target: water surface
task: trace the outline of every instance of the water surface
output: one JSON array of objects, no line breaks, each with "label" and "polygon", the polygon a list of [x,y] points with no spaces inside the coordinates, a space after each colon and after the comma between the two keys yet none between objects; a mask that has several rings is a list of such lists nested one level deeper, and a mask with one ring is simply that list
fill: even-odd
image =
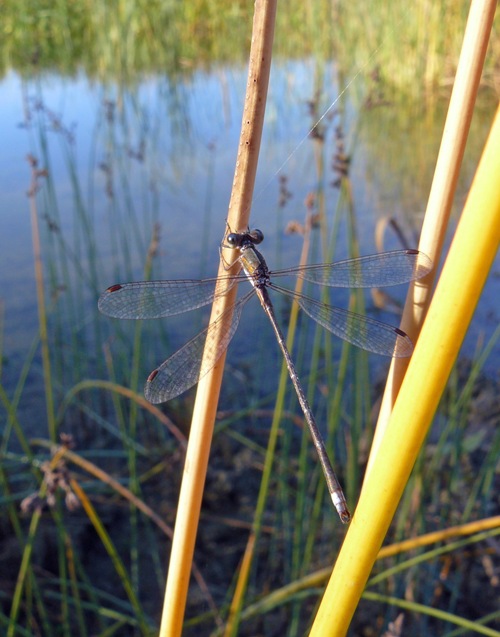
[{"label": "water surface", "polygon": [[[152,278],[195,278],[215,274],[232,181],[246,78],[244,67],[225,65],[172,80],[152,75],[133,88],[100,84],[85,77],[65,78],[53,73],[28,82],[11,72],[1,82],[2,106],[1,188],[3,229],[0,238],[0,286],[4,307],[4,383],[12,392],[38,328],[29,206],[26,194],[31,176],[25,157],[31,152],[49,172],[49,180],[42,183],[38,198],[47,293],[50,303],[49,324],[59,331],[59,346],[81,347],[82,377],[104,374],[96,328],[108,339],[119,329],[131,341],[134,328],[98,316],[96,302],[99,292],[117,281],[143,279],[147,252],[155,224],[159,226],[159,241],[151,273]],[[288,221],[305,219],[305,197],[320,188],[326,197],[326,222],[330,230],[336,223],[339,192],[330,166],[340,129],[351,160],[350,170],[360,254],[377,251],[374,238],[377,221],[386,216],[395,217],[414,246],[430,186],[445,110],[430,115],[406,112],[388,103],[367,110],[358,96],[359,86],[350,88],[325,120],[324,175],[317,177],[313,142],[307,136],[315,120],[308,105],[320,80],[325,90],[318,109],[321,114],[339,93],[333,63],[323,68],[320,76],[313,59],[277,62],[273,68],[251,223],[265,232],[264,252],[271,268],[297,264],[302,239],[283,235]],[[152,340],[144,352],[143,375],[201,327],[201,315],[195,312],[168,326],[170,337],[158,347],[159,326],[146,326]],[[464,347],[464,355],[471,356],[481,336],[487,338],[497,324],[499,291],[497,259]],[[493,109],[487,105],[478,111],[457,199],[457,214],[471,179]],[[268,352],[273,336],[263,317],[255,326],[254,316],[260,309],[247,307],[241,331],[260,344],[257,352]],[[43,401],[39,356],[28,377],[29,397],[24,406],[39,411],[38,400]],[[253,366],[245,339],[236,337],[229,365]],[[345,215],[340,218],[335,258],[349,256]],[[286,176],[291,198],[283,208],[279,204],[279,176]],[[78,370],[69,378],[60,378],[62,392],[79,379]],[[487,364],[489,374],[498,369],[498,348]],[[372,311],[372,315],[397,324],[398,317]],[[388,233],[387,249],[401,247],[396,237]],[[395,300],[404,300],[405,286],[394,290]],[[317,239],[312,261],[323,260]],[[277,374],[279,357],[276,351],[270,376]]]}]

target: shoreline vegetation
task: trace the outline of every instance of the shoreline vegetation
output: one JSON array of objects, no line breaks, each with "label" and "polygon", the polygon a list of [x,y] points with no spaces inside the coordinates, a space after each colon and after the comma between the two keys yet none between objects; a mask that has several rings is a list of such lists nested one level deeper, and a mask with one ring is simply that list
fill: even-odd
[{"label": "shoreline vegetation", "polygon": [[[80,72],[97,81],[133,84],[149,74],[165,74],[170,77],[189,75],[195,71],[218,64],[245,63],[248,54],[251,13],[244,1],[210,3],[205,0],[127,3],[119,0],[104,3],[81,0],[53,3],[46,0],[25,1],[6,0],[2,4],[2,24],[0,28],[0,77],[11,68],[24,77],[50,72],[72,76]],[[324,60],[334,59],[346,78],[360,72],[383,86],[387,98],[430,99],[450,92],[470,3],[445,0],[430,3],[421,0],[409,6],[380,1],[355,3],[317,0],[313,3],[290,0],[285,11],[278,12],[274,53],[275,59],[315,56]],[[500,30],[494,27],[482,83],[498,94],[500,84],[498,61],[500,54]]]}]

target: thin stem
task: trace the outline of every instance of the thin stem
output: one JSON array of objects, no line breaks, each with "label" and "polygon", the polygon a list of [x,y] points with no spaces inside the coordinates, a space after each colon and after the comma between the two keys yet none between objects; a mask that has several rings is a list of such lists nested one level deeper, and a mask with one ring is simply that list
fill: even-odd
[{"label": "thin stem", "polygon": [[[225,359],[224,353],[216,366],[199,382],[192,420],[175,528],[160,631],[160,637],[181,635],[194,548],[212,436]],[[277,0],[256,0],[247,86],[238,153],[227,221],[233,230],[247,228],[249,218],[262,132],[269,79]],[[233,305],[236,294],[236,286],[214,303],[210,323]],[[225,274],[224,265],[221,261],[219,275]]]},{"label": "thin stem", "polygon": [[56,433],[51,368],[49,344],[48,340],[47,319],[44,288],[43,265],[41,253],[41,246],[36,199],[36,194],[39,188],[39,179],[46,176],[46,171],[39,169],[37,159],[29,155],[28,160],[30,164],[32,173],[30,188],[28,192],[30,207],[35,274],[38,308],[39,325],[42,356],[43,374],[44,380],[48,429],[50,439],[55,442],[56,438]]}]

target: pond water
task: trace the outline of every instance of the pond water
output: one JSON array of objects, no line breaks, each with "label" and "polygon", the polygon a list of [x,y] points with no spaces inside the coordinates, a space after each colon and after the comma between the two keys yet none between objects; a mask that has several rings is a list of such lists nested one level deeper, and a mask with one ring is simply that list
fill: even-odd
[{"label": "pond water", "polygon": [[[30,152],[50,174],[42,183],[37,199],[42,230],[42,250],[50,310],[49,323],[59,333],[54,342],[60,347],[81,346],[81,368],[59,378],[63,392],[84,376],[105,377],[102,349],[95,330],[109,339],[119,329],[125,342],[133,337],[133,328],[98,316],[96,301],[100,291],[118,281],[143,279],[147,251],[155,224],[159,224],[159,241],[151,278],[196,278],[215,274],[231,186],[246,79],[245,67],[223,66],[172,81],[162,77],[149,77],[132,89],[98,84],[81,75],[70,79],[49,74],[28,82],[11,72],[0,83],[2,102],[0,165],[2,224],[0,236],[0,286],[3,309],[3,383],[11,395],[38,331],[38,319],[28,198],[30,171],[25,158]],[[279,61],[273,68],[251,223],[265,232],[264,252],[271,268],[297,264],[301,247],[301,237],[283,235],[289,221],[305,219],[304,198],[321,186],[325,195],[327,226],[334,226],[339,193],[329,166],[336,144],[336,126],[340,126],[352,161],[350,169],[360,254],[377,252],[374,236],[377,222],[384,217],[395,217],[414,246],[429,191],[445,110],[432,114],[403,112],[390,105],[363,110],[356,85],[350,87],[336,106],[343,114],[325,118],[325,175],[316,175],[313,143],[307,135],[315,121],[308,108],[318,83],[324,88],[319,114],[339,95],[333,63],[318,71],[313,60]],[[472,356],[479,338],[489,338],[498,323],[500,297],[499,262],[497,258],[464,347],[464,355]],[[201,319],[197,312],[171,324],[169,338],[159,326],[149,326],[151,341],[145,352],[142,374],[155,367],[168,353],[197,331]],[[488,103],[478,109],[457,197],[457,211],[461,207],[495,108]],[[29,374],[22,408],[32,415],[44,410],[40,361],[37,354]],[[239,329],[266,351],[273,335],[263,319],[255,326],[256,303]],[[228,364],[252,366],[245,338],[236,339]],[[334,259],[348,257],[346,219],[340,221]],[[282,175],[292,196],[285,206],[278,205]],[[497,373],[499,358],[498,346],[485,366],[489,374]],[[396,325],[398,318],[369,308],[369,312]],[[400,248],[397,238],[389,234],[385,249]],[[311,261],[323,260],[317,242]],[[405,287],[394,290],[396,300],[404,300]],[[277,376],[279,357],[276,351],[274,367],[267,373]]]}]

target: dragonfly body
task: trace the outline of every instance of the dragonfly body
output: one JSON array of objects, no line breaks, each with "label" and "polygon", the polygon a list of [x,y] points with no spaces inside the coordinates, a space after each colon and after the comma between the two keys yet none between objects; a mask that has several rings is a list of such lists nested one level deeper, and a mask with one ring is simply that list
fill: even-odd
[{"label": "dragonfly body", "polygon": [[301,384],[291,355],[286,345],[286,341],[277,321],[271,299],[268,292],[268,288],[271,284],[271,277],[266,261],[260,252],[254,247],[264,239],[261,231],[252,231],[252,233],[232,233],[226,238],[230,247],[237,248],[240,252],[239,260],[249,280],[253,286],[261,304],[272,325],[279,345],[285,360],[289,374],[297,394],[298,399],[305,417],[320,461],[331,498],[336,509],[343,523],[348,523],[351,517],[343,491],[329,459],[324,442],[316,423],[313,413]]},{"label": "dragonfly body", "polygon": [[196,384],[215,364],[227,347],[237,328],[244,304],[256,293],[264,310],[271,322],[319,456],[331,497],[342,521],[349,522],[350,516],[344,495],[328,458],[324,444],[275,315],[268,290],[273,289],[295,300],[308,315],[332,333],[369,351],[388,356],[409,356],[413,348],[410,338],[399,329],[343,309],[330,306],[277,285],[271,279],[293,275],[314,283],[331,287],[380,287],[407,282],[422,277],[431,270],[432,264],[427,256],[415,250],[401,250],[327,264],[302,266],[271,272],[264,258],[255,246],[263,241],[263,234],[259,229],[238,233],[228,233],[224,247],[236,250],[244,273],[202,280],[154,281],[112,285],[101,295],[98,305],[102,313],[118,318],[137,319],[170,316],[207,305],[217,297],[226,294],[233,285],[246,278],[252,285],[252,290],[248,292],[231,307],[152,372],[146,381],[145,396],[150,402],[161,403],[177,396]]}]

